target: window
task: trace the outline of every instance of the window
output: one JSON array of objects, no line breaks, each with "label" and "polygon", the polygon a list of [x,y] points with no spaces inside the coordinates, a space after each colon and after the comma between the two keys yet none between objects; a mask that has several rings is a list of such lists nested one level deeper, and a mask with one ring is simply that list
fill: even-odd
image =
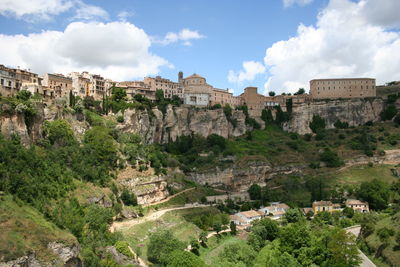
[{"label": "window", "polygon": [[198,102],[196,100],[196,96],[190,96],[190,101],[192,102],[196,102],[194,103]]},{"label": "window", "polygon": [[4,85],[4,79],[1,79],[1,85]]}]

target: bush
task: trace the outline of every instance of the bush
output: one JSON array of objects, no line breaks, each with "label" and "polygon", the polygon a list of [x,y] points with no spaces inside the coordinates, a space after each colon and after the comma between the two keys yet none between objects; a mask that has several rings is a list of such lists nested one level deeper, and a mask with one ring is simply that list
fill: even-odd
[{"label": "bush", "polygon": [[185,244],[174,237],[170,231],[163,230],[151,234],[149,238],[149,244],[147,250],[148,259],[152,262],[160,264],[167,265],[169,261],[170,255],[173,251],[178,250],[182,250],[185,246]]},{"label": "bush", "polygon": [[118,241],[115,243],[115,247],[118,252],[130,258],[133,258],[134,256],[132,252],[130,251],[128,242],[124,241]]},{"label": "bush", "polygon": [[386,120],[390,120],[397,114],[397,110],[395,105],[391,104],[390,104],[382,111],[380,115],[382,120],[384,121]]},{"label": "bush", "polygon": [[339,120],[337,120],[334,124],[335,128],[340,129],[347,129],[349,126],[350,125],[346,122],[342,122]]},{"label": "bush", "polygon": [[124,204],[130,206],[136,206],[137,204],[137,198],[134,193],[129,192],[125,187],[124,190],[122,192],[120,197]]},{"label": "bush", "polygon": [[329,149],[325,149],[323,152],[322,154],[321,152],[320,159],[321,161],[325,162],[327,167],[339,167],[343,165],[344,164],[342,160],[338,157],[337,153],[336,153]]},{"label": "bush", "polygon": [[324,130],[326,126],[326,124],[325,119],[322,118],[318,115],[314,115],[311,122],[309,124],[310,129],[315,133],[316,133],[320,130]]},{"label": "bush", "polygon": [[118,116],[116,120],[118,121],[116,122],[123,123],[124,121],[124,116],[120,115],[121,116]]}]

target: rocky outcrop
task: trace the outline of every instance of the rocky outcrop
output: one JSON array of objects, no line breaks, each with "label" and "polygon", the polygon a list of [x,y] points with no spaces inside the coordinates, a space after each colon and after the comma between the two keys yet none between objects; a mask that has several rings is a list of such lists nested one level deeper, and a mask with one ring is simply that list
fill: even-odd
[{"label": "rocky outcrop", "polygon": [[116,127],[122,131],[136,133],[142,136],[146,143],[166,143],[170,141],[175,141],[179,136],[197,134],[206,137],[212,134],[216,134],[226,138],[240,136],[246,133],[249,129],[245,123],[245,116],[242,111],[232,111],[232,119],[237,121],[235,127],[228,121],[222,109],[212,110],[197,109],[188,107],[176,107],[168,106],[166,113],[164,114],[157,109],[153,109],[150,113],[146,110],[140,110],[134,109],[124,111],[124,122]]},{"label": "rocky outcrop", "polygon": [[385,150],[385,151],[384,155],[370,157],[363,155],[350,159],[345,162],[346,167],[349,167],[357,165],[365,165],[369,163],[380,164],[389,164],[391,165],[400,164],[400,149],[396,149],[392,150]]},{"label": "rocky outcrop", "polygon": [[83,266],[81,261],[79,257],[80,248],[78,244],[73,245],[70,247],[65,245],[61,243],[53,242],[52,242],[48,244],[48,249],[49,249],[60,259],[62,264],[67,267],[78,267]]},{"label": "rocky outcrop", "polygon": [[300,165],[291,165],[275,167],[271,166],[268,162],[262,161],[251,161],[244,164],[236,164],[229,168],[222,170],[217,167],[206,172],[198,173],[191,173],[188,178],[200,184],[207,184],[214,187],[222,187],[234,191],[245,191],[254,183],[264,186],[266,185],[266,181],[278,175],[301,175],[306,166]]},{"label": "rocky outcrop", "polygon": [[106,208],[110,208],[112,207],[112,203],[111,201],[107,199],[106,195],[102,194],[104,195],[97,196],[93,196],[88,198],[87,201],[88,204],[96,204],[102,206]]},{"label": "rocky outcrop", "polygon": [[384,104],[383,100],[379,98],[373,99],[350,99],[324,100],[301,104],[293,107],[292,115],[290,121],[283,125],[284,130],[301,134],[311,133],[311,129],[309,128],[309,124],[312,120],[313,115],[318,115],[325,119],[326,123],[326,128],[334,128],[334,124],[338,119],[342,122],[347,122],[351,126],[357,126],[362,125],[369,121],[380,121],[380,114],[384,108]]},{"label": "rocky outcrop", "polygon": [[138,204],[149,204],[163,200],[169,196],[167,178],[166,176],[159,175],[155,175],[153,170],[151,169],[141,172],[129,166],[121,171],[118,175],[117,183],[119,184],[120,188],[128,189],[129,191],[133,193],[137,196]]},{"label": "rocky outcrop", "polygon": [[116,262],[118,264],[121,266],[139,266],[139,262],[134,259],[127,256],[119,252],[118,251],[114,246],[108,246],[110,247],[106,247],[106,252],[110,254]]},{"label": "rocky outcrop", "polygon": [[[43,137],[43,123],[45,120],[52,121],[58,119],[63,119],[69,122],[73,131],[78,137],[84,133],[89,128],[89,124],[85,122],[83,114],[72,114],[65,111],[63,107],[53,106],[47,107],[40,103],[36,103],[36,114],[32,119],[32,121],[26,121],[25,115],[22,113],[9,110],[9,111],[0,116],[0,133],[7,138],[11,138],[14,134],[20,137],[22,144],[28,145],[37,141]],[[0,107],[1,110],[8,109],[7,104],[2,104]]]},{"label": "rocky outcrop", "polygon": [[23,256],[17,259],[6,262],[0,262],[0,267],[14,267],[18,266],[35,267],[49,267],[56,266],[75,267],[79,267],[83,266],[81,259],[79,257],[80,249],[78,244],[75,244],[70,247],[63,244],[55,242],[48,243],[48,248],[57,259],[50,262],[43,262],[37,258],[35,254],[33,253],[29,255]]}]

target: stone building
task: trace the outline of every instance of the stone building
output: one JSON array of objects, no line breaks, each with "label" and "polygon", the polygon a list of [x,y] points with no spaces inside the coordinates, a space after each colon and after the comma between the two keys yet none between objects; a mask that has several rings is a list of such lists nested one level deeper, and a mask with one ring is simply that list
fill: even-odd
[{"label": "stone building", "polygon": [[153,101],[156,99],[155,94],[156,91],[149,85],[142,81],[123,81],[125,82],[120,82],[116,83],[116,86],[125,89],[128,97],[130,99],[132,99],[136,94],[140,94]]},{"label": "stone building", "polygon": [[54,74],[46,73],[43,78],[42,85],[49,88],[49,90],[54,90],[54,96],[59,97],[69,96],[70,91],[72,91],[72,78],[64,76],[65,75],[59,74]]},{"label": "stone building", "polygon": [[18,91],[19,87],[16,78],[16,74],[14,70],[3,65],[0,65],[0,94],[3,96],[11,96],[15,94]]},{"label": "stone building", "polygon": [[375,79],[367,78],[343,78],[341,79],[315,79],[310,81],[310,94],[314,99],[333,98],[355,98],[376,97],[376,90]]},{"label": "stone building", "polygon": [[210,103],[210,95],[206,93],[201,93],[192,92],[188,93],[184,93],[184,98],[183,102],[185,105],[189,105],[199,107],[207,107]]},{"label": "stone building", "polygon": [[363,212],[369,212],[369,206],[368,202],[366,202],[354,199],[347,199],[345,203],[346,207],[352,208],[354,211]]},{"label": "stone building", "polygon": [[175,82],[172,81],[168,79],[163,78],[159,76],[154,77],[156,78],[149,77],[145,77],[144,79],[144,83],[149,86],[150,86],[150,91],[154,91],[161,90],[164,92],[164,97],[167,98],[172,98],[174,94],[175,95],[176,95],[181,99],[183,99],[183,89],[182,84]]},{"label": "stone building", "polygon": [[85,77],[80,73],[78,72],[73,72],[68,75],[72,78],[72,80],[73,94],[76,96],[81,96],[79,97],[83,98],[90,95],[91,83],[89,78]]},{"label": "stone building", "polygon": [[257,91],[257,87],[246,87],[243,92],[240,96],[242,100],[244,105],[247,105],[248,109],[249,115],[253,117],[260,117],[261,115],[262,110],[266,108],[267,106],[266,104],[268,101],[267,97],[258,93]]}]

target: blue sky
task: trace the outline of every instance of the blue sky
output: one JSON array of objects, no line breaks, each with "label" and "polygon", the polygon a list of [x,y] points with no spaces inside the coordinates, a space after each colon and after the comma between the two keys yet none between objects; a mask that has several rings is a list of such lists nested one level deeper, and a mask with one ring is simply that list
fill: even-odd
[{"label": "blue sky", "polygon": [[[341,0],[257,0],[250,1],[238,0],[205,0],[201,1],[187,0],[163,1],[127,0],[101,1],[79,0],[0,0],[0,38],[0,64],[25,67],[37,72],[64,72],[89,70],[117,80],[139,79],[147,75],[157,75],[176,80],[178,71],[183,70],[185,77],[195,72],[206,77],[209,83],[220,88],[232,88],[237,95],[247,86],[257,86],[262,93],[272,90],[279,92],[287,91],[294,92],[300,87],[308,88],[308,80],[312,78],[366,76],[376,78],[382,83],[400,78],[396,76],[400,69],[400,63],[391,63],[391,70],[381,70],[388,58],[396,57],[393,53],[400,53],[399,20],[392,10],[400,7],[397,0],[363,0],[359,1]],[[342,38],[342,32],[355,38]],[[376,10],[376,5],[383,10]],[[186,34],[181,33],[186,29]]]}]

